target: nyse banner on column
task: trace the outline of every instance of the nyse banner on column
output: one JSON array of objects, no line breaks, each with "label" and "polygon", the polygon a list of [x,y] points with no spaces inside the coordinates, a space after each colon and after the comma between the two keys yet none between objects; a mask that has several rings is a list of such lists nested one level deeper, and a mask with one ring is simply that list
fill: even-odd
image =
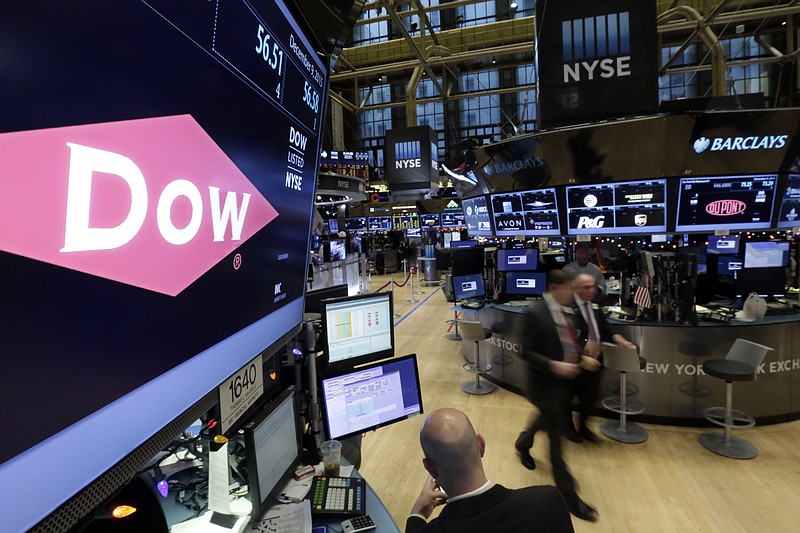
[{"label": "nyse banner on column", "polygon": [[542,127],[548,127],[578,123],[605,118],[654,113],[657,108],[657,72],[658,50],[655,3],[636,0],[561,0],[557,2],[537,2],[537,26],[539,77]]}]

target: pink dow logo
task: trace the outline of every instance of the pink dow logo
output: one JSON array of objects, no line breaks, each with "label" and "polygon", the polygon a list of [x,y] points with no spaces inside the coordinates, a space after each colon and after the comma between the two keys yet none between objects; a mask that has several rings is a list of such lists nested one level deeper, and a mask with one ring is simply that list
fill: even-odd
[{"label": "pink dow logo", "polygon": [[175,296],[278,216],[276,211],[190,115],[176,116],[0,134],[0,250],[173,296]]},{"label": "pink dow logo", "polygon": [[727,216],[741,214],[746,210],[746,206],[745,202],[738,200],[727,199],[725,200],[717,200],[710,203],[705,208],[707,213],[716,216]]}]

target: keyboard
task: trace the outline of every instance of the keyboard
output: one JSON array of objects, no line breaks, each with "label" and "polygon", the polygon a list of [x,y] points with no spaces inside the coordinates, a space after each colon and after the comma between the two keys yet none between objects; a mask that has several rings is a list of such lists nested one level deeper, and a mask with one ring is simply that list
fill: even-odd
[{"label": "keyboard", "polygon": [[461,303],[461,307],[468,309],[477,310],[482,308],[486,304],[482,301],[474,300],[468,300]]},{"label": "keyboard", "polygon": [[313,481],[310,493],[312,514],[319,515],[330,515],[357,516],[366,514],[366,481],[362,478],[316,476]]}]

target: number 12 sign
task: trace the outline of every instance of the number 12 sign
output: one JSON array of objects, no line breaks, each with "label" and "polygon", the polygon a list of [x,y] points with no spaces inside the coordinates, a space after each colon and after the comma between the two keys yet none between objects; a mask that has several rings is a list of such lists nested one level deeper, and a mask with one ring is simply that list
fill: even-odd
[{"label": "number 12 sign", "polygon": [[221,385],[218,390],[220,407],[220,430],[224,434],[238,419],[264,392],[263,369],[262,357],[259,355],[243,367]]}]

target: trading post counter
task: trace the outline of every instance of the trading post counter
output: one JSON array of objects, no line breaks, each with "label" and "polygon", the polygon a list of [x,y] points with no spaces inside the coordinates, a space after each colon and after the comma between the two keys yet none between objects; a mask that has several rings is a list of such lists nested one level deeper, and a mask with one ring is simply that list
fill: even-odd
[{"label": "trading post counter", "polygon": [[[628,396],[645,403],[645,413],[634,418],[643,421],[676,425],[708,425],[702,414],[704,408],[725,405],[725,386],[721,380],[705,375],[702,370],[703,361],[714,358],[724,358],[735,339],[739,337],[774,348],[766,356],[754,381],[734,385],[734,407],[754,417],[759,424],[777,423],[800,418],[800,314],[777,316],[768,316],[753,322],[733,321],[727,324],[703,322],[698,326],[679,325],[674,323],[626,322],[610,320],[614,333],[620,333],[640,347],[640,355],[648,361],[642,372],[628,374]],[[528,369],[521,355],[521,340],[526,318],[525,307],[490,304],[479,310],[463,309],[464,319],[477,320],[493,331],[493,336],[481,344],[481,360],[493,366],[484,376],[491,381],[517,393],[524,394]],[[619,390],[619,376],[617,372],[603,370],[600,398],[617,395]],[[472,361],[474,357],[474,342],[462,342],[462,350],[465,360]],[[597,414],[608,416],[614,415],[598,407]]]}]

